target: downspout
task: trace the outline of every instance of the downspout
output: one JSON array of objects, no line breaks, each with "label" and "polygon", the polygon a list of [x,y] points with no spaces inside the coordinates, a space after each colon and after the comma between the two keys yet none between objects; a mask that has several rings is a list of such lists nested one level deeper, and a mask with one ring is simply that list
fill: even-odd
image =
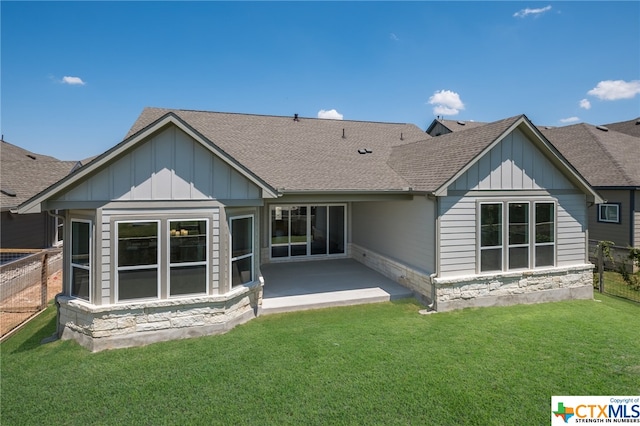
[{"label": "downspout", "polygon": [[[64,295],[64,281],[65,275],[64,271],[65,267],[64,257],[65,259],[64,252],[65,249],[63,245],[63,254],[62,287],[62,291],[56,295],[54,299],[56,308],[56,331],[53,335],[48,338],[44,339],[42,343],[47,343],[60,339],[62,331],[60,325],[60,304],[57,297]],[[59,219],[63,221],[64,225],[63,229],[67,230],[66,229],[66,216],[54,213],[53,214],[51,210],[47,210],[47,213],[54,218]],[[64,236],[63,239],[64,242]]]},{"label": "downspout", "polygon": [[438,270],[440,263],[440,252],[439,248],[440,234],[440,226],[439,203],[439,198],[433,194],[430,194],[426,196],[434,200],[434,216],[435,220],[434,223],[435,228],[434,243],[434,256],[435,260],[434,271],[429,277],[431,285],[431,303],[427,307],[429,311],[437,311],[437,306],[436,299],[437,295],[435,283],[435,279],[438,275]]},{"label": "downspout", "polygon": [[636,245],[634,229],[635,219],[635,194],[636,188],[632,188],[630,191],[629,224],[629,242],[631,247],[635,247]]}]

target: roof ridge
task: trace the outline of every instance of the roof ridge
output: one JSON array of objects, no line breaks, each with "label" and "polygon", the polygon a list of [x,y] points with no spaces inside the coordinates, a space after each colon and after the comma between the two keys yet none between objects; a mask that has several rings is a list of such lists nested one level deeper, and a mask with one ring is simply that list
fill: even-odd
[{"label": "roof ridge", "polygon": [[[270,114],[248,113],[237,112],[215,111],[191,109],[172,108],[154,107],[146,107],[143,109],[160,110],[170,112],[189,112],[213,114],[222,114],[240,116],[269,117],[276,118],[293,119],[294,115],[278,115]],[[408,125],[412,125],[421,128],[414,123],[404,122],[392,122],[382,121],[343,119],[327,119],[323,118],[302,116],[298,115],[298,119],[313,120],[319,120],[342,122],[364,123],[377,124]]]},{"label": "roof ridge", "polygon": [[[627,183],[632,183],[633,179],[627,174],[625,169],[619,162],[616,157],[612,155],[608,148],[607,144],[602,144],[599,139],[594,132],[594,130],[598,130],[597,126],[583,123],[578,124],[585,127],[587,131],[593,139],[602,149],[615,166],[618,172],[623,176],[624,176]],[[610,132],[614,130],[608,129],[607,132]],[[615,133],[620,133],[619,131]]]}]

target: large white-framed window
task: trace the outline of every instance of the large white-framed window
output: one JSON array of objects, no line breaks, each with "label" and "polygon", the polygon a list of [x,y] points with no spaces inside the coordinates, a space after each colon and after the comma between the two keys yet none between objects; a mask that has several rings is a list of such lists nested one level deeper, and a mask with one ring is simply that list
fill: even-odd
[{"label": "large white-framed window", "polygon": [[598,204],[598,222],[614,223],[619,224],[620,222],[620,203],[605,203],[603,204]]},{"label": "large white-framed window", "polygon": [[521,269],[528,269],[530,256],[529,221],[529,213],[530,207],[528,202],[509,202],[507,214],[508,220],[508,249],[507,253],[508,259],[508,270]]},{"label": "large white-framed window", "polygon": [[511,200],[498,202],[490,201],[478,202],[478,271],[483,272],[519,270],[554,266],[556,254],[556,201],[518,200]]},{"label": "large white-framed window", "polygon": [[481,203],[479,208],[480,212],[480,271],[502,271],[503,247],[503,203]]},{"label": "large white-framed window", "polygon": [[535,267],[555,266],[555,257],[556,239],[555,235],[556,229],[556,212],[555,203],[551,202],[535,202],[535,250],[534,254],[535,262]]},{"label": "large white-framed window", "polygon": [[136,220],[134,221],[116,221],[116,280],[116,297],[118,301],[141,299],[156,299],[160,297],[160,280],[159,271],[160,259],[159,240],[160,220]]},{"label": "large white-framed window", "polygon": [[270,207],[270,243],[269,241],[271,259],[321,255],[329,256],[334,255],[344,255],[346,244],[346,204],[308,204],[306,205],[274,205]]},{"label": "large white-framed window", "polygon": [[231,285],[233,287],[252,282],[254,279],[254,215],[245,215],[230,217],[230,230],[231,236],[230,240],[231,258],[230,262],[231,270]]},{"label": "large white-framed window", "polygon": [[71,219],[71,286],[70,290],[71,296],[90,301],[91,299],[91,287],[92,233],[92,224],[91,220]]},{"label": "large white-framed window", "polygon": [[209,221],[205,219],[184,219],[182,220],[169,220],[169,254],[169,296],[182,296],[208,293],[208,253],[209,239],[208,235]]}]

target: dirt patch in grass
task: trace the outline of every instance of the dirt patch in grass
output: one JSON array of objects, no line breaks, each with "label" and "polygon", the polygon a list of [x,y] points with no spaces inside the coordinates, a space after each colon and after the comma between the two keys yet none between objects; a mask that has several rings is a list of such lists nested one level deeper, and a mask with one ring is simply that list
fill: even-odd
[{"label": "dirt patch in grass", "polygon": [[[40,311],[41,307],[41,290],[39,285],[33,285],[0,303],[0,337],[2,337]],[[62,291],[62,271],[60,270],[48,276],[46,301],[49,301]]]}]

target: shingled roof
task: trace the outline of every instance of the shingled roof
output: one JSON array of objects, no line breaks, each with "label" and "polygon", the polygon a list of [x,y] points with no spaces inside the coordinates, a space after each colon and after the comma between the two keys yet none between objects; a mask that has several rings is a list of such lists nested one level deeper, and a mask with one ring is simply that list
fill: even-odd
[{"label": "shingled roof", "polygon": [[388,123],[323,119],[288,116],[273,116],[152,108],[145,108],[126,136],[132,137],[167,114],[173,114],[208,141],[274,188],[289,193],[299,191],[400,191],[408,187],[408,183],[387,164],[387,160],[394,146],[432,138],[415,125],[404,123]]},{"label": "shingled roof", "polygon": [[626,134],[631,136],[640,137],[640,116],[638,118],[626,121],[606,124],[604,126],[611,130]]},{"label": "shingled roof", "polygon": [[16,207],[28,199],[61,179],[69,174],[76,162],[72,161],[61,161],[53,157],[38,154],[31,152],[5,141],[1,141],[0,170],[0,202],[1,210],[5,211]]},{"label": "shingled roof", "polygon": [[449,130],[451,132],[456,132],[478,127],[482,126],[488,123],[484,122],[468,121],[454,120],[450,120],[437,118],[433,120],[429,127],[427,128],[426,133],[430,134],[432,129],[439,123]]},{"label": "shingled roof", "polygon": [[596,126],[582,123],[573,125],[555,128],[540,128],[541,131],[550,141],[575,167],[589,182],[593,187],[640,187],[640,138],[631,136],[612,130],[608,127]]},{"label": "shingled roof", "polygon": [[472,162],[475,158],[521,119],[526,117],[519,115],[463,131],[450,133],[432,138],[426,143],[415,143],[394,147],[389,160],[390,166],[406,179],[414,190],[434,192],[466,166]]}]

